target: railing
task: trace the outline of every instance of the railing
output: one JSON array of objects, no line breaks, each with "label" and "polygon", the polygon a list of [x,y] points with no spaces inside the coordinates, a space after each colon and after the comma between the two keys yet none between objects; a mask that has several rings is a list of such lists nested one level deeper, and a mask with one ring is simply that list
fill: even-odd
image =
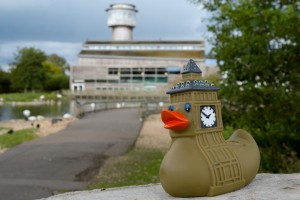
[{"label": "railing", "polygon": [[105,110],[114,109],[120,109],[135,108],[139,109],[139,114],[141,118],[141,120],[148,116],[148,115],[161,112],[161,110],[167,107],[168,103],[169,102],[155,101],[118,101],[112,100],[114,101],[96,101],[80,102],[82,103],[78,102],[77,101],[75,109],[75,114],[77,117],[81,117],[85,115],[87,113],[97,112]]},{"label": "railing", "polygon": [[97,91],[93,90],[87,90],[85,91],[63,91],[63,94],[69,96],[73,99],[80,101],[118,101],[116,100],[123,101],[157,101],[168,102],[169,100],[169,96],[164,93],[166,92],[158,90],[154,91],[145,91],[123,90],[101,90]]},{"label": "railing", "polygon": [[158,113],[164,108],[166,108],[169,102],[169,96],[163,92],[159,91],[79,91],[75,92],[65,91],[62,94],[70,96],[74,100],[75,104],[75,109],[74,114],[78,117],[82,117],[86,113],[95,112],[112,109],[138,108],[141,118],[143,118],[150,114],[154,113]]}]

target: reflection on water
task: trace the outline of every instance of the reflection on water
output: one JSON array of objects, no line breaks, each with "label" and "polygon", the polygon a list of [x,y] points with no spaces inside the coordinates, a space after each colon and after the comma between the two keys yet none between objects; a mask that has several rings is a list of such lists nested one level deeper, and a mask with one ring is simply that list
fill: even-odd
[{"label": "reflection on water", "polygon": [[23,112],[25,109],[30,110],[31,114],[31,116],[34,116],[41,115],[45,117],[62,117],[65,113],[69,113],[73,116],[75,112],[74,109],[74,102],[70,101],[62,101],[55,103],[51,104],[35,105],[20,105],[16,106],[10,105],[0,105],[0,121],[14,119],[24,119]]}]

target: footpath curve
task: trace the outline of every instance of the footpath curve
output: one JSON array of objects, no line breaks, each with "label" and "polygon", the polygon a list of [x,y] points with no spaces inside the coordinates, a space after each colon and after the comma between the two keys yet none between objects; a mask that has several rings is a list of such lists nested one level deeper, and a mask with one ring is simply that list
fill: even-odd
[{"label": "footpath curve", "polygon": [[16,146],[0,155],[0,195],[1,199],[12,200],[25,199],[35,199],[48,197],[61,191],[70,190],[77,190],[85,188],[88,180],[96,174],[106,158],[112,156],[120,155],[128,151],[136,141],[141,127],[140,117],[137,109],[118,109],[91,113],[81,119],[74,122],[65,129],[55,134]]}]

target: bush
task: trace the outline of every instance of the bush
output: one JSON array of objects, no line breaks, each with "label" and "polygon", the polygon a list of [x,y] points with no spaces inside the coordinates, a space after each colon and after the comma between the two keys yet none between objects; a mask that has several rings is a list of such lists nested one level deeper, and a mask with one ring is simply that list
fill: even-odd
[{"label": "bush", "polygon": [[222,75],[221,94],[224,113],[224,124],[237,128],[244,128],[253,135],[261,150],[262,160],[261,170],[268,172],[299,172],[300,168],[298,166],[300,150],[300,94],[299,90],[300,82],[299,76],[300,72],[299,61],[300,44],[299,39],[300,29],[293,27],[299,27],[299,1],[254,0],[250,1],[239,0],[233,1],[211,0],[191,0],[202,4],[203,8],[211,12],[208,29],[211,33],[213,45],[211,54],[216,59]]},{"label": "bush", "polygon": [[10,92],[11,86],[11,79],[10,74],[1,70],[1,67],[0,70],[0,93],[6,93]]},{"label": "bush", "polygon": [[56,76],[52,76],[49,80],[45,82],[44,86],[44,90],[49,91],[55,91],[63,89],[69,89],[69,77],[68,77],[64,75],[54,75]]}]

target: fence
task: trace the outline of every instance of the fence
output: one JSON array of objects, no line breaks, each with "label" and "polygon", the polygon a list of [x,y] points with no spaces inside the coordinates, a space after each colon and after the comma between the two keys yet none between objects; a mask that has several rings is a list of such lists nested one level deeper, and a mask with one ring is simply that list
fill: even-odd
[{"label": "fence", "polygon": [[82,117],[84,114],[93,112],[97,112],[105,110],[114,109],[122,109],[135,108],[139,109],[139,114],[141,118],[142,119],[151,114],[157,113],[161,112],[161,110],[167,107],[168,102],[164,102],[160,101],[161,102],[153,101],[103,101],[87,101],[83,102],[77,102],[76,108],[75,112],[77,117]]},{"label": "fence", "polygon": [[160,112],[164,108],[166,108],[169,102],[169,98],[164,92],[158,91],[82,91],[78,92],[63,91],[64,95],[70,96],[76,103],[74,114],[78,117],[82,117],[85,113],[94,112],[113,109],[138,108],[141,118],[143,118],[150,114]]}]

